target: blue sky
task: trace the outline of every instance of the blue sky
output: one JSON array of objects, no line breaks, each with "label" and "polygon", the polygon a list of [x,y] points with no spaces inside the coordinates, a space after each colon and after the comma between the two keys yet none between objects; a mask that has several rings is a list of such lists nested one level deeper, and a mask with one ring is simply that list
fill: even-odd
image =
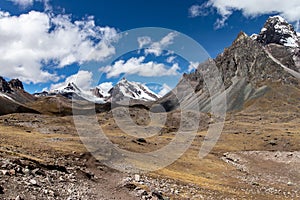
[{"label": "blue sky", "polygon": [[[300,16],[299,11],[300,5],[299,1],[292,0],[288,2],[273,0],[234,1],[216,0],[205,1],[195,0],[153,0],[149,1],[131,0],[112,0],[108,1],[90,0],[2,0],[0,6],[0,41],[7,45],[2,45],[0,63],[0,74],[6,78],[19,78],[24,81],[26,90],[30,92],[40,91],[45,88],[51,89],[63,86],[69,81],[74,81],[76,74],[81,74],[77,84],[84,88],[92,87],[103,82],[109,82],[113,84],[125,75],[130,80],[148,83],[157,83],[156,91],[174,87],[178,81],[182,73],[190,71],[190,62],[200,62],[209,57],[216,57],[224,48],[229,46],[241,30],[250,35],[259,32],[267,18],[271,15],[280,14],[298,28]],[[136,47],[129,48],[126,42],[126,49],[138,49],[140,45],[153,51],[148,53],[143,50],[130,51],[123,55],[118,55],[121,39],[118,34],[137,28],[133,33],[137,37],[132,40]],[[187,60],[179,55],[180,48],[188,49],[193,40],[203,46],[203,52],[194,55],[200,55],[198,60]],[[137,29],[143,27],[160,27],[165,29],[148,30]],[[192,39],[181,46],[175,44],[185,41],[185,37]],[[138,38],[143,39],[144,45],[138,42]],[[189,50],[185,54],[193,54],[194,50]],[[169,48],[177,52],[163,50]],[[123,61],[118,63],[115,59]],[[122,71],[125,73],[119,73],[115,71]]]}]

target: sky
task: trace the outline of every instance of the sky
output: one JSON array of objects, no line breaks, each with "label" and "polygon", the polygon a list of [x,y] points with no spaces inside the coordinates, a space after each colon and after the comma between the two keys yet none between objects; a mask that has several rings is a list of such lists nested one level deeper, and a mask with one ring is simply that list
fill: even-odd
[{"label": "sky", "polygon": [[44,90],[50,90],[65,86],[69,82],[74,82],[83,89],[87,89],[98,86],[107,91],[114,84],[124,77],[130,80],[143,83],[162,96],[177,84],[182,74],[191,72],[201,62],[209,58],[214,58],[233,42],[240,31],[244,31],[249,35],[260,32],[260,30],[269,16],[280,15],[294,25],[295,29],[299,32],[300,8],[300,0],[283,1],[277,0],[205,0],[153,0],[149,1],[131,0],[75,0],[0,0],[0,75],[7,79],[18,78],[23,81],[26,90],[32,93]]}]

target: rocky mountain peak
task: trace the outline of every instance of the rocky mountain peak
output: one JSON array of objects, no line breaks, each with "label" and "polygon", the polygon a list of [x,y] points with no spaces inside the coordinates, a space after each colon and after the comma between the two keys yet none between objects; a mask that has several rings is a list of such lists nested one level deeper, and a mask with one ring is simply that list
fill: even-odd
[{"label": "rocky mountain peak", "polygon": [[12,90],[9,85],[7,81],[2,77],[0,77],[0,91],[3,92],[11,92]]},{"label": "rocky mountain peak", "polygon": [[264,45],[268,44],[273,43],[290,47],[298,47],[300,46],[298,36],[293,26],[294,25],[289,24],[285,19],[280,16],[272,16],[274,17],[269,17],[269,18],[266,22],[258,35],[254,35],[254,39],[255,39]]},{"label": "rocky mountain peak", "polygon": [[[206,112],[210,110],[211,96],[208,91],[202,75],[211,69],[217,68],[220,74],[225,87],[227,103],[227,111],[243,109],[245,102],[259,97],[267,93],[272,87],[272,83],[280,83],[284,85],[290,85],[294,87],[299,87],[299,83],[297,78],[290,73],[297,71],[296,58],[300,58],[297,53],[299,49],[298,46],[291,48],[292,43],[290,39],[295,39],[296,33],[291,25],[286,22],[283,18],[276,16],[268,19],[263,28],[260,34],[249,37],[244,32],[240,32],[230,47],[225,48],[224,52],[219,55],[212,61],[205,62],[199,65],[196,71],[189,74],[185,74],[174,90],[177,91],[176,97],[172,92],[168,94],[160,100],[161,105],[167,110],[177,109],[181,101],[193,109],[194,105],[198,104],[201,110]],[[192,86],[197,96],[198,100],[196,101],[188,99],[185,94],[187,86],[186,82],[188,82],[189,87]],[[222,97],[217,95],[212,97],[216,102],[222,102]],[[177,96],[179,100],[174,100]]]},{"label": "rocky mountain peak", "polygon": [[117,101],[121,100],[125,98],[147,101],[154,101],[158,99],[159,97],[146,86],[140,83],[128,81],[126,78],[122,78],[109,92],[114,101]]},{"label": "rocky mountain peak", "polygon": [[16,89],[20,89],[24,90],[23,83],[18,79],[13,79],[8,82],[8,83],[10,87]]},{"label": "rocky mountain peak", "polygon": [[233,43],[236,43],[247,38],[249,38],[249,37],[246,33],[245,34],[242,30],[238,35],[236,39],[235,39]]}]

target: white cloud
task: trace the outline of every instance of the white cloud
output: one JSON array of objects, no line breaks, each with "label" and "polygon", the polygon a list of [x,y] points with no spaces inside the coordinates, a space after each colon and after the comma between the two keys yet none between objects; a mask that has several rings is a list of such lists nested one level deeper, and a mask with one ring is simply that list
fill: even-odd
[{"label": "white cloud", "polygon": [[145,58],[146,57],[142,56],[138,58],[132,58],[126,61],[122,60],[116,61],[113,65],[100,68],[99,71],[107,73],[107,78],[116,77],[124,73],[129,75],[133,74],[137,74],[137,75],[146,77],[163,76],[168,76],[177,75],[180,68],[178,64],[177,63],[173,64],[169,69],[165,64],[161,63],[157,63],[152,61],[145,63],[144,62]]},{"label": "white cloud", "polygon": [[70,76],[66,78],[64,82],[59,83],[55,84],[51,84],[50,90],[53,90],[63,88],[67,86],[69,82],[70,83],[75,83],[79,88],[84,90],[88,90],[92,87],[92,83],[93,73],[88,71],[78,71],[78,73]]},{"label": "white cloud", "polygon": [[24,7],[32,6],[34,1],[35,0],[7,0],[12,2],[16,5],[18,5]]},{"label": "white cloud", "polygon": [[173,63],[173,62],[176,58],[176,56],[172,56],[168,57],[166,61],[169,63]]},{"label": "white cloud", "polygon": [[167,93],[171,91],[171,89],[168,85],[164,83],[161,90],[158,94],[161,98],[162,97],[167,94]]},{"label": "white cloud", "polygon": [[205,16],[209,14],[209,10],[207,9],[206,4],[201,4],[203,5],[192,5],[189,9],[189,16],[193,18],[196,17],[201,16]]},{"label": "white cloud", "polygon": [[216,9],[218,13],[221,17],[215,24],[216,28],[219,28],[225,25],[227,19],[231,16],[234,11],[241,11],[245,17],[255,17],[266,14],[278,14],[282,16],[290,22],[297,22],[300,18],[300,0],[290,0],[286,1],[278,0],[253,0],[249,1],[235,0],[210,0],[205,3],[201,5],[195,5],[190,8],[190,12],[193,7],[194,17],[203,15],[203,14],[207,13],[208,9],[212,8]]},{"label": "white cloud", "polygon": [[137,39],[139,44],[139,48],[141,49],[146,45],[150,44],[151,42],[151,38],[147,36],[142,36],[144,37],[138,37],[138,39]]},{"label": "white cloud", "polygon": [[111,82],[105,82],[103,83],[102,83],[96,87],[100,88],[105,94],[109,94],[108,93],[113,86],[113,83]]},{"label": "white cloud", "polygon": [[6,0],[12,2],[16,5],[21,6],[19,7],[26,8],[31,6],[35,3],[33,2],[40,2],[44,4],[45,10],[50,10],[51,8],[50,4],[49,3],[50,0]]},{"label": "white cloud", "polygon": [[62,68],[68,65],[76,63],[82,63],[90,61],[102,61],[115,53],[115,49],[111,44],[111,40],[118,37],[115,28],[96,26],[93,17],[89,17],[83,20],[72,22],[70,15],[58,15],[48,14],[41,12],[34,11],[18,16],[11,16],[9,13],[0,11],[0,63],[1,75],[10,78],[18,78],[27,83],[31,82],[38,83],[52,81],[57,81],[61,78],[57,74],[51,73],[47,70],[47,64],[55,65],[54,68]]},{"label": "white cloud", "polygon": [[[163,51],[166,48],[170,45],[173,44],[175,37],[179,34],[176,32],[172,32],[168,34],[159,41],[156,42],[149,42],[150,46],[146,49],[145,48],[145,53],[148,54],[154,54],[156,56],[161,56]],[[151,37],[150,40],[151,41]]]}]

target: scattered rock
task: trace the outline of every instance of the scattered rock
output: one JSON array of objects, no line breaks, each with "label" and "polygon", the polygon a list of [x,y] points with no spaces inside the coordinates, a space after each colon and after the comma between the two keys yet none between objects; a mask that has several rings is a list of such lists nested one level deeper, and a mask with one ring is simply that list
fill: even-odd
[{"label": "scattered rock", "polygon": [[25,200],[19,195],[14,199],[17,200]]},{"label": "scattered rock", "polygon": [[138,137],[137,142],[143,143],[147,143],[146,139],[142,138],[139,138]]},{"label": "scattered rock", "polygon": [[255,186],[259,186],[259,183],[255,182],[252,182],[252,185]]},{"label": "scattered rock", "polygon": [[137,196],[142,197],[143,196],[147,196],[148,194],[146,190],[141,190],[143,189],[137,191]]},{"label": "scattered rock", "polygon": [[4,189],[1,185],[0,188],[0,194],[4,194]]},{"label": "scattered rock", "polygon": [[28,182],[32,185],[36,185],[35,186],[37,185],[37,181],[34,179],[32,179]]},{"label": "scattered rock", "polygon": [[127,183],[123,186],[126,188],[130,190],[134,190],[137,186],[135,184],[131,183]]},{"label": "scattered rock", "polygon": [[23,174],[29,174],[30,172],[31,171],[27,168],[25,168],[23,172],[25,173]]},{"label": "scattered rock", "polygon": [[141,181],[140,180],[140,175],[136,174],[135,173],[134,180],[137,182]]},{"label": "scattered rock", "polygon": [[9,170],[9,174],[12,176],[16,175],[16,171],[14,169],[10,169],[12,170]]},{"label": "scattered rock", "polygon": [[9,175],[9,171],[7,170],[1,170],[2,174],[5,175]]},{"label": "scattered rock", "polygon": [[277,145],[277,142],[275,140],[271,140],[270,142],[269,140],[269,144],[273,146]]},{"label": "scattered rock", "polygon": [[152,197],[153,196],[158,198],[158,200],[164,200],[164,198],[161,192],[157,191],[153,191],[152,193]]}]

